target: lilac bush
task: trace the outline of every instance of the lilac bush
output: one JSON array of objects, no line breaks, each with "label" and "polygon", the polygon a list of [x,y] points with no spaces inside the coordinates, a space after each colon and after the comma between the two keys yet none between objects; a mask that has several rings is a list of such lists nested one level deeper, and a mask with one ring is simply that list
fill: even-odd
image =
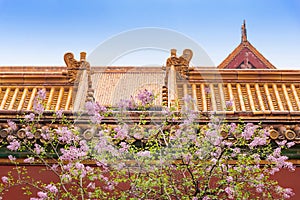
[{"label": "lilac bush", "polygon": [[[23,159],[25,163],[44,165],[55,177],[51,183],[44,183],[40,180],[34,180],[26,175],[28,170],[19,164],[14,156],[10,155],[9,159],[15,166],[16,175],[9,173],[1,178],[0,189],[2,195],[14,185],[24,185],[23,189],[30,199],[163,199],[254,199],[258,198],[267,199],[285,199],[290,197],[294,194],[290,188],[282,188],[270,176],[285,167],[293,172],[294,166],[289,162],[287,157],[282,155],[281,151],[294,145],[293,142],[282,141],[277,143],[270,141],[269,133],[258,125],[238,123],[227,124],[212,116],[210,124],[202,125],[195,123],[200,114],[191,109],[194,104],[192,97],[186,97],[181,113],[175,112],[168,108],[163,111],[162,123],[156,124],[147,124],[147,109],[153,105],[154,97],[152,92],[145,90],[135,97],[120,103],[120,112],[130,112],[134,109],[139,110],[140,121],[128,124],[123,120],[117,120],[117,124],[111,125],[103,123],[104,117],[112,115],[113,111],[94,102],[86,102],[86,110],[91,126],[89,132],[90,137],[86,137],[81,129],[70,122],[66,122],[63,112],[58,112],[56,121],[61,122],[38,129],[44,110],[45,91],[39,91],[34,108],[34,112],[25,116],[22,122],[26,132],[26,137],[22,139],[12,136],[6,147],[13,152],[20,151],[27,152],[27,157]],[[9,121],[9,125],[13,131],[17,131],[17,125]],[[40,134],[40,140],[34,140],[36,134]],[[35,188],[38,192],[33,194],[31,190]]]}]

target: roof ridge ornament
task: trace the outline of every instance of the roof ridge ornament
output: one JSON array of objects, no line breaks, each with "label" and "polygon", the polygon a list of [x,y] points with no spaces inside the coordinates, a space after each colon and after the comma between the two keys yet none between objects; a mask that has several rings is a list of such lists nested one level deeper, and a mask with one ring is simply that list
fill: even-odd
[{"label": "roof ridge ornament", "polygon": [[78,61],[74,58],[74,54],[70,52],[66,52],[64,56],[64,60],[67,66],[67,74],[70,83],[74,83],[77,77],[78,71],[79,69],[84,67],[84,63],[86,63],[86,52],[81,52],[80,55],[80,61]]},{"label": "roof ridge ornament", "polygon": [[194,69],[192,68],[194,67],[189,67],[189,64],[192,58],[193,54],[192,50],[190,49],[185,49],[183,50],[183,54],[179,57],[178,58],[176,54],[177,50],[175,49],[171,49],[171,56],[167,59],[166,64],[166,68],[168,68],[168,69],[173,65],[178,72],[184,77],[187,78],[188,72]]},{"label": "roof ridge ornament", "polygon": [[244,19],[243,24],[241,27],[241,42],[246,42],[247,40],[247,36],[246,23],[246,19],[245,21]]}]

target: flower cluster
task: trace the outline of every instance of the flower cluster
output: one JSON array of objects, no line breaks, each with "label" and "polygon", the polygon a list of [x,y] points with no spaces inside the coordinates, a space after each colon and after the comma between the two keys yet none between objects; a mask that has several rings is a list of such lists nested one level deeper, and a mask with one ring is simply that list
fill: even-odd
[{"label": "flower cluster", "polygon": [[132,110],[142,110],[146,108],[148,108],[153,105],[155,99],[155,95],[150,91],[146,89],[144,90],[139,92],[137,96],[135,98],[131,96],[131,98],[129,99],[123,99],[119,102],[118,107],[121,110],[119,111]]},{"label": "flower cluster", "polygon": [[232,99],[230,100],[225,102],[226,109],[228,110],[232,110],[233,106],[234,103]]},{"label": "flower cluster", "polygon": [[34,100],[33,107],[34,112],[38,115],[42,115],[45,109],[43,103],[43,102],[46,98],[46,90],[42,89],[37,92],[37,95]]},{"label": "flower cluster", "polygon": [[154,94],[152,92],[147,90],[148,89],[146,89],[142,91],[137,95],[137,99],[141,102],[142,107],[143,106],[151,105],[153,102],[155,98],[154,99]]},{"label": "flower cluster", "polygon": [[[51,183],[29,177],[25,168],[18,166],[18,160],[13,156],[9,156],[10,161],[15,165],[16,172],[1,177],[0,190],[1,195],[14,185],[25,184],[24,190],[26,194],[32,195],[31,189],[39,190],[31,200],[62,199],[203,199],[252,199],[256,198],[271,199],[273,195],[283,198],[289,198],[294,195],[290,188],[283,188],[269,177],[284,167],[294,171],[294,166],[288,161],[288,157],[282,155],[282,150],[292,147],[295,143],[284,141],[276,142],[270,141],[268,132],[258,125],[254,124],[233,123],[229,124],[222,122],[218,117],[212,117],[209,124],[198,124],[199,115],[193,108],[195,103],[192,97],[188,96],[184,98],[184,104],[180,113],[174,112],[172,108],[166,108],[163,112],[162,123],[154,124],[147,124],[141,115],[140,121],[128,123],[124,120],[116,120],[116,124],[105,124],[103,118],[111,111],[95,102],[87,102],[85,116],[90,116],[90,121],[86,121],[81,127],[73,127],[78,125],[64,119],[62,110],[56,113],[60,122],[41,127],[39,123],[44,111],[45,90],[39,90],[34,105],[34,113],[27,114],[24,119],[25,134],[22,141],[12,133],[6,148],[11,151],[26,151],[27,155],[24,161],[28,165],[39,163],[45,166],[45,171],[50,171],[55,177]],[[143,90],[134,98],[120,102],[120,113],[127,109],[146,111],[153,103],[155,99],[153,93],[147,90]],[[9,128],[13,133],[17,128],[16,122],[8,121]],[[89,135],[79,129],[88,125],[91,121],[93,126],[89,128]],[[225,102],[228,109],[233,106],[232,102]],[[209,95],[211,89],[205,88],[205,92]]]}]

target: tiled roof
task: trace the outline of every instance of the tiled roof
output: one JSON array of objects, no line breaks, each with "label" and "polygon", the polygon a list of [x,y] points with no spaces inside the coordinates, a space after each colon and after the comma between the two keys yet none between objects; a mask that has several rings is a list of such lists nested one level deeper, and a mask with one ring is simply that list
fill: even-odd
[{"label": "tiled roof", "polygon": [[18,111],[20,110],[27,111],[32,110],[34,99],[39,89],[46,89],[46,100],[45,98],[46,106],[46,110],[54,110],[56,111],[61,109],[64,110],[72,110],[72,87],[68,86],[69,87],[60,86],[62,87],[48,87],[50,86],[43,87],[39,86],[35,87],[25,86],[26,87],[6,86],[7,87],[0,86],[0,110],[14,110]]},{"label": "tiled roof", "polygon": [[100,104],[108,106],[113,106],[117,105],[120,100],[124,99],[128,99],[137,95],[139,91],[146,89],[153,92],[157,97],[156,105],[161,105],[161,90],[164,83],[165,74],[160,67],[105,67],[103,68],[99,67],[97,68],[93,68],[92,78],[94,93],[94,97]]},{"label": "tiled roof", "polygon": [[[177,89],[180,105],[183,105],[182,97],[188,94],[197,100],[194,110],[212,112],[223,112],[227,114],[242,113],[246,112],[253,115],[262,115],[283,114],[300,115],[300,71],[294,70],[216,70],[202,70],[198,69],[190,73],[189,79],[187,81],[183,80],[178,80]],[[229,108],[225,103],[232,104]]]},{"label": "tiled roof", "polygon": [[9,86],[16,85],[23,85],[21,86],[28,85],[34,86],[39,85],[62,85],[66,84],[68,80],[67,77],[67,68],[65,67],[46,67],[48,66],[41,67],[23,66],[25,67],[15,66],[3,66],[1,67],[0,68],[0,85],[5,85]]},{"label": "tiled roof", "polygon": [[[235,112],[250,112],[255,115],[258,114],[286,114],[291,113],[300,115],[300,83],[262,83],[244,82],[242,83],[195,83],[191,85],[193,87],[187,87],[186,92],[184,88],[184,84],[179,84],[177,88],[179,97],[185,96],[187,94],[194,96],[197,100],[197,111],[224,111],[228,114]],[[229,101],[232,101],[232,106],[226,106],[226,101],[229,105]],[[180,98],[181,106],[184,101]]]},{"label": "tiled roof", "polygon": [[17,111],[27,111],[32,110],[34,99],[39,89],[46,89],[46,111],[54,110],[56,111],[61,109],[66,110],[72,110],[72,99],[73,85],[68,83],[68,80],[66,74],[66,67],[18,67],[11,66],[7,67],[0,67],[0,110]]}]

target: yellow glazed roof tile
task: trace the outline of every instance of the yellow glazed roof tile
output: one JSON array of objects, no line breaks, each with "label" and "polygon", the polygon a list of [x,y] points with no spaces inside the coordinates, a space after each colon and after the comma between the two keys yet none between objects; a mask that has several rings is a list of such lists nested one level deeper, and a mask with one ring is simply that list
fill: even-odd
[{"label": "yellow glazed roof tile", "polygon": [[7,86],[9,87],[0,86],[0,111],[3,110],[28,111],[33,109],[33,102],[37,92],[40,89],[46,89],[46,100],[45,98],[46,106],[46,112],[51,110],[57,111],[61,109],[64,110],[72,110],[72,87],[40,87],[42,86],[34,87],[21,87]]}]

